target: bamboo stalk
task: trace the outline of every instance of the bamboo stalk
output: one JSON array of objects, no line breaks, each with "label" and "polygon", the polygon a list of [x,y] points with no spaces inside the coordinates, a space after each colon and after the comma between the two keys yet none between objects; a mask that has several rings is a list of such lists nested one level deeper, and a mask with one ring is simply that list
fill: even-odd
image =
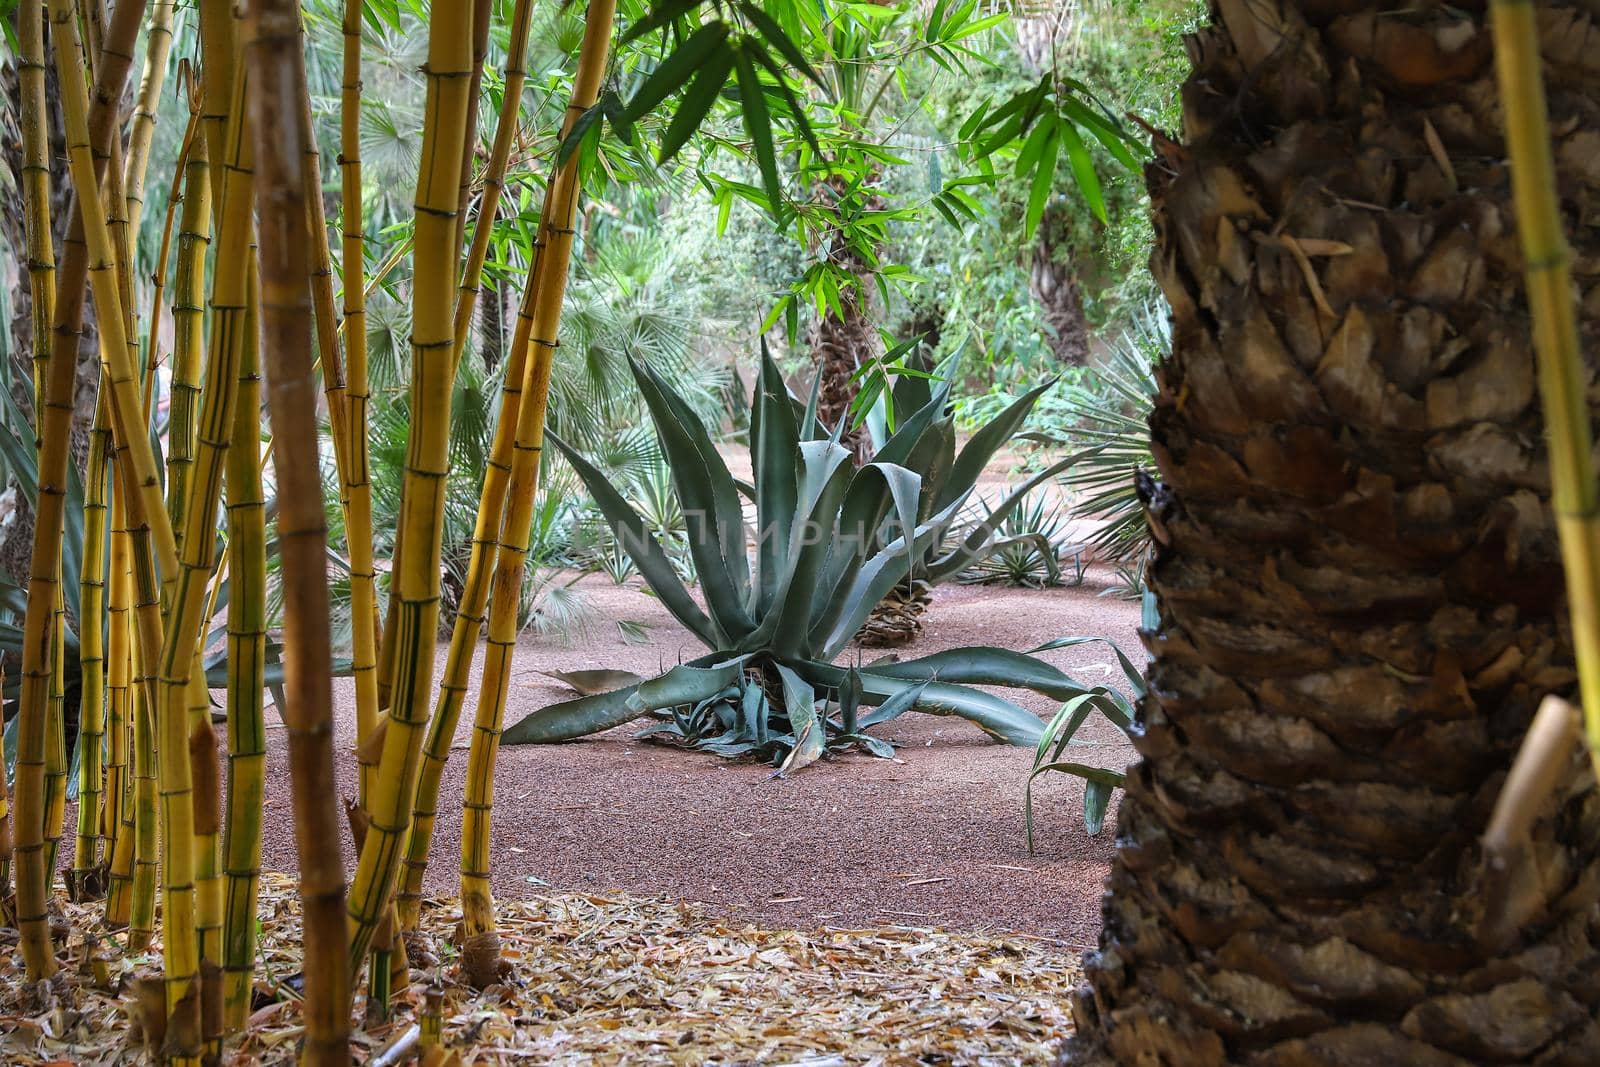
[{"label": "bamboo stalk", "polygon": [[78,813],[72,884],[76,900],[96,899],[104,889],[100,857],[103,817],[111,808],[109,792],[102,799],[103,741],[106,733],[104,616],[107,585],[107,488],[110,445],[109,413],[104,405],[97,405],[87,464],[79,622],[81,684],[79,722],[80,749]]},{"label": "bamboo stalk", "polygon": [[[342,21],[343,51],[339,168],[341,177],[341,258],[343,274],[344,338],[347,361],[346,406],[346,467],[342,472],[341,494],[346,503],[346,550],[351,566],[352,655],[358,746],[370,736],[378,721],[377,632],[376,581],[373,544],[368,407],[370,403],[365,295],[364,232],[360,147],[361,0],[346,0]],[[358,800],[365,809],[376,766],[364,762],[360,768]]]},{"label": "bamboo stalk", "polygon": [[[99,277],[113,268],[104,217],[98,213],[93,146],[109,144],[113,110],[98,103],[110,99],[112,85],[118,94],[128,66],[116,56],[129,48],[109,48],[97,72],[95,115],[86,115],[83,60],[69,3],[52,0],[52,12],[59,20],[52,34],[69,118],[68,140],[78,198],[56,279],[50,357],[42,403],[37,403],[40,444],[39,487],[23,646],[23,690],[20,702],[16,772],[15,851],[17,871],[17,914],[24,960],[31,980],[46,978],[56,970],[44,909],[50,876],[44,858],[44,774],[49,688],[53,667],[51,644],[56,600],[77,344],[81,330],[85,275],[97,275],[103,288],[109,281],[112,297],[105,302],[108,333],[122,325],[113,279]],[[128,44],[118,33],[126,19],[113,18],[113,43]],[[133,0],[119,0],[116,16],[125,16]],[[89,244],[96,246],[92,267]],[[32,58],[43,63],[42,52]]]},{"label": "bamboo stalk", "polygon": [[[540,220],[545,240],[536,279],[532,343],[536,347],[525,382],[527,395],[519,410],[512,474],[492,585],[485,669],[476,712],[464,792],[460,873],[463,928],[462,963],[469,980],[480,989],[498,980],[502,961],[489,879],[494,767],[502,725],[518,628],[518,612],[540,466],[549,387],[569,269],[578,196],[577,161],[575,155],[560,166],[552,182],[554,211]],[[591,0],[573,93],[562,131],[564,137],[578,116],[594,104],[606,64],[616,0]]]},{"label": "bamboo stalk", "polygon": [[[195,429],[195,457],[185,505],[178,574],[172,588],[158,684],[160,749],[185,752],[190,766],[187,783],[175,767],[163,784],[166,854],[184,831],[181,805],[188,806],[193,837],[194,927],[203,983],[200,999],[201,1040],[209,1049],[221,1034],[224,903],[221,866],[221,821],[216,743],[201,666],[201,640],[206,624],[210,582],[216,564],[214,531],[225,462],[234,427],[240,363],[249,337],[249,302],[254,191],[253,150],[243,110],[244,87],[241,68],[235,68],[234,100],[223,134],[217,197],[222,201],[211,301],[212,320],[198,422]],[[184,873],[180,855],[168,860],[168,884]],[[203,202],[184,212],[203,227]]]},{"label": "bamboo stalk", "polygon": [[58,867],[59,845],[63,830],[66,790],[67,764],[64,730],[64,617],[58,565],[58,581],[49,625],[52,633],[50,658],[46,728],[45,808],[46,812],[45,847],[46,893],[50,892]]},{"label": "bamboo stalk", "polygon": [[[113,486],[110,492],[111,539],[107,648],[107,693],[109,745],[106,788],[107,797],[105,825],[108,838],[109,867],[105,922],[116,928],[129,924],[133,888],[135,841],[135,812],[126,794],[134,789],[130,773],[130,748],[132,729],[130,680],[132,651],[129,613],[132,594],[129,566],[130,551],[122,494]],[[103,411],[109,401],[103,390],[98,407]]]},{"label": "bamboo stalk", "polygon": [[1586,373],[1581,355],[1570,273],[1570,254],[1563,231],[1541,71],[1537,10],[1529,3],[1493,0],[1490,10],[1518,230],[1524,258],[1527,290],[1548,444],[1552,494],[1564,564],[1587,747],[1596,775],[1600,778],[1600,489],[1593,460]]},{"label": "bamboo stalk", "polygon": [[129,230],[137,235],[143,212],[147,167],[158,118],[157,109],[163,86],[173,38],[175,0],[153,0],[146,30],[146,54],[130,132],[124,183]]},{"label": "bamboo stalk", "polygon": [[471,23],[439,6],[432,8],[427,69],[427,99],[416,201],[414,256],[411,415],[398,537],[402,552],[393,576],[391,603],[396,605],[396,621],[384,636],[393,653],[394,669],[391,706],[378,771],[368,803],[371,822],[350,895],[351,938],[349,964],[352,974],[359,968],[378,923],[389,910],[414,795],[419,752],[429,709],[434,673],[433,648],[438,627],[443,507],[448,464],[455,278],[459,179],[471,58]]},{"label": "bamboo stalk", "polygon": [[[198,115],[192,117],[183,151],[188,155],[184,161],[176,275],[173,296],[173,351],[167,461],[167,507],[180,550],[192,471],[196,454],[196,420],[204,339],[206,257],[211,242],[212,204],[207,141],[198,135]],[[160,279],[165,275],[165,240],[157,272],[157,310],[159,306]],[[160,316],[158,310],[152,316],[152,339]]]},{"label": "bamboo stalk", "polygon": [[[23,2],[18,9],[18,48],[17,61],[23,154],[21,170],[34,353],[33,368],[35,407],[41,401],[51,349],[49,338],[54,319],[55,262],[50,213],[50,176],[44,40],[44,8],[41,2]],[[41,422],[36,409],[35,413],[36,449]]]},{"label": "bamboo stalk", "polygon": [[457,250],[462,247],[473,182],[472,177],[473,163],[479,139],[479,101],[484,68],[487,60],[489,36],[495,0],[470,0],[473,21],[472,42],[472,55],[467,96],[467,113],[465,118],[457,201],[456,231],[452,247]]},{"label": "bamboo stalk", "polygon": [[312,312],[309,270],[311,256],[305,168],[306,81],[298,9],[293,0],[258,0],[248,10],[249,41],[244,57],[253,79],[249,100],[261,167],[261,313],[264,347],[275,356],[267,389],[276,450],[275,468],[279,487],[279,534],[284,567],[284,612],[288,746],[303,916],[306,1034],[302,1064],[349,1064],[350,978],[345,963],[344,875],[340,847],[333,752],[330,629],[325,559],[326,536],[316,424],[316,381],[311,359]]},{"label": "bamboo stalk", "polygon": [[266,639],[266,524],[261,447],[261,383],[257,328],[256,296],[252,293],[245,332],[246,342],[238,371],[238,394],[226,470],[230,597],[227,617],[229,670],[227,700],[228,768],[223,850],[226,885],[223,964],[224,972],[223,1008],[225,1029],[232,1033],[244,1025],[252,1000],[256,941],[257,890],[260,870],[266,751],[263,699]]},{"label": "bamboo stalk", "polygon": [[[420,898],[436,819],[440,777],[451,748],[465,698],[478,635],[484,623],[494,551],[503,512],[532,325],[533,277],[542,240],[535,240],[535,254],[507,362],[490,454],[483,476],[466,580],[453,627],[438,702],[429,724],[413,807],[413,823],[397,898],[402,929],[415,930],[420,920]],[[482,269],[518,116],[531,11],[530,0],[519,0],[513,17],[504,102],[499,116],[493,152],[485,179],[486,189],[456,306],[453,366],[458,368],[480,286]],[[541,217],[548,217],[551,206],[548,189]]]}]

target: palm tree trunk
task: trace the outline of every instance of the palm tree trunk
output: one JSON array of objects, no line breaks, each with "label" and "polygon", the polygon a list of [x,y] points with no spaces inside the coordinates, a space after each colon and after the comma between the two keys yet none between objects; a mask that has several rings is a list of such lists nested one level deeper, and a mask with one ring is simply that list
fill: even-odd
[{"label": "palm tree trunk", "polygon": [[[1151,263],[1174,311],[1174,345],[1150,425],[1164,484],[1150,507],[1158,549],[1149,573],[1162,610],[1137,746],[1144,760],[1129,776],[1101,934],[1064,1062],[1080,1064],[1571,1064],[1600,1062],[1600,989],[1589,978],[1596,951],[1600,794],[1579,752],[1533,825],[1529,870],[1511,873],[1532,917],[1504,932],[1505,875],[1486,864],[1478,839],[1540,698],[1574,690],[1573,659],[1487,21],[1482,9],[1215,0],[1211,24],[1188,42],[1195,70],[1185,88],[1185,144],[1163,143],[1149,171],[1159,244]],[[1595,196],[1600,114],[1593,101],[1600,24],[1589,5],[1537,3],[1568,228]],[[1575,228],[1574,288],[1600,292],[1594,228]],[[1600,321],[1589,297],[1584,331]]]}]

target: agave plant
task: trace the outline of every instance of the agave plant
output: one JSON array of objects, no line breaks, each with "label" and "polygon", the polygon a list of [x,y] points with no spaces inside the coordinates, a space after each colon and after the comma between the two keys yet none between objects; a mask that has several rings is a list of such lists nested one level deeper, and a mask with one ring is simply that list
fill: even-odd
[{"label": "agave plant", "polygon": [[[1084,573],[1083,553],[1086,546],[1069,543],[1069,518],[1061,502],[1042,493],[1034,493],[1027,502],[1008,515],[998,530],[1004,544],[984,558],[975,562],[958,576],[959,581],[970,584],[1003,584],[1032,588],[1082,584]],[[1062,560],[1070,560],[1071,573],[1064,578],[1061,567]]]},{"label": "agave plant", "polygon": [[1120,565],[1126,577],[1138,575],[1149,541],[1143,510],[1134,488],[1134,472],[1153,468],[1148,421],[1156,390],[1154,367],[1170,348],[1170,330],[1164,315],[1155,309],[1146,309],[1109,348],[1103,364],[1097,368],[1098,389],[1075,387],[1061,414],[1070,424],[1063,430],[1025,434],[1030,439],[1053,445],[1086,449],[1083,460],[1064,475],[1061,482],[1077,495],[1075,515],[1102,519],[1105,524],[1087,541],[1098,558]]},{"label": "agave plant", "polygon": [[690,557],[704,597],[704,608],[691,597],[645,517],[631,507],[606,474],[566,442],[552,435],[655,595],[709,652],[662,675],[544,707],[505,730],[503,744],[555,743],[599,732],[659,712],[668,716],[651,734],[722,755],[770,758],[785,774],[813,762],[829,749],[857,746],[882,755],[888,747],[864,731],[911,710],[962,717],[1006,744],[1036,745],[1043,734],[1041,720],[1018,705],[974,686],[1025,688],[1066,702],[1095,691],[1033,656],[989,646],[951,650],[903,662],[851,667],[834,664],[885,592],[911,578],[953,575],[991,547],[995,531],[1036,482],[1057,472],[1054,467],[1011,495],[945,553],[930,559],[927,552],[967,500],[988,458],[1015,433],[1044,386],[1018,400],[957,453],[947,413],[948,385],[932,389],[861,468],[816,417],[817,390],[804,405],[791,396],[765,350],[750,415],[755,535],[750,548],[742,493],[694,410],[650,367],[633,362],[633,374],[652,419],[685,517]]}]

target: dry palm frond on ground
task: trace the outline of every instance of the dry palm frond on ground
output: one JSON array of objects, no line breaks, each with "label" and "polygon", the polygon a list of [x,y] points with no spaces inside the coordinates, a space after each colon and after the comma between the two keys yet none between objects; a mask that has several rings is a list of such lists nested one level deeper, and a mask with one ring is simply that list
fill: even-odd
[{"label": "dry palm frond on ground", "polygon": [[[500,905],[504,957],[513,965],[503,981],[477,993],[459,979],[453,940],[461,909],[457,900],[430,900],[421,922],[439,962],[418,961],[412,990],[396,996],[397,1016],[383,1027],[353,1034],[356,1062],[370,1063],[416,1022],[430,986],[440,983],[443,1047],[466,1064],[726,1064],[764,1062],[799,1064],[1045,1064],[1068,1029],[1067,995],[1079,978],[1078,968],[1058,943],[1035,938],[971,936],[901,926],[803,931],[759,929],[712,915],[703,906],[608,893],[551,895]],[[73,932],[66,946],[67,965],[44,988],[28,987],[14,949],[0,963],[0,1061],[10,1064],[130,1065],[148,1061],[130,997],[100,986],[79,964],[96,950],[75,931],[95,928],[95,909],[60,901]],[[225,1064],[291,1063],[302,1032],[294,991],[299,987],[299,906],[290,877],[268,874],[263,879],[261,950],[254,1013],[242,1036],[225,1049]],[[141,972],[158,974],[147,955],[121,957],[109,940],[99,947],[113,982],[130,986]]]}]

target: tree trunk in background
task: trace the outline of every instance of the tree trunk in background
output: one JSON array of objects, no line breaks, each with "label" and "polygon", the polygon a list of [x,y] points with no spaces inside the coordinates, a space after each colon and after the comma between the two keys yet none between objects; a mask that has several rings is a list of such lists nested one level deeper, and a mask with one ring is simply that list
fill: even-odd
[{"label": "tree trunk in background", "polygon": [[[829,248],[829,262],[852,275],[859,284],[854,287],[841,287],[839,297],[842,316],[830,310],[809,330],[808,342],[821,377],[817,415],[830,428],[849,417],[849,408],[858,390],[851,376],[883,350],[871,306],[872,268],[839,234],[835,234]],[[840,441],[854,452],[858,466],[872,449],[865,431],[846,431]],[[843,193],[844,180],[835,178],[817,187],[816,194],[820,199],[835,200]],[[883,205],[880,197],[872,196],[865,208],[878,211]]]},{"label": "tree trunk in background", "polygon": [[1084,366],[1089,358],[1088,328],[1084,315],[1081,293],[1070,258],[1070,248],[1056,243],[1061,227],[1058,208],[1053,205],[1045,210],[1032,248],[1030,270],[1030,293],[1039,305],[1048,328],[1047,341],[1057,361],[1063,365]]},{"label": "tree trunk in background", "polygon": [[[1071,247],[1063,240],[1065,229],[1060,207],[1053,204],[1045,209],[1030,254],[1030,293],[1039,306],[1048,329],[1047,342],[1057,361],[1065,365],[1085,365],[1089,356],[1088,333],[1083,310],[1080,288],[1073,268]],[[1018,5],[1014,14],[1016,46],[1025,70],[1036,79],[1052,67],[1058,51],[1064,47],[1070,52],[1077,21],[1071,17],[1076,6],[1073,0],[1035,0]]]},{"label": "tree trunk in background", "polygon": [[[1119,848],[1065,1063],[1165,1065],[1590,1064],[1599,1062],[1600,793],[1579,754],[1535,825],[1528,876],[1538,912],[1502,944],[1489,932],[1496,889],[1477,840],[1540,697],[1576,687],[1486,16],[1440,5],[1214,0],[1211,25],[1188,42],[1195,70],[1185,87],[1185,140],[1149,167],[1158,241],[1151,263],[1174,311],[1173,345],[1150,426],[1165,488],[1151,509],[1159,546],[1150,574],[1162,608],[1134,767],[1120,809]],[[1600,197],[1600,27],[1591,5],[1539,3],[1561,187],[1575,244],[1574,281],[1584,300],[1584,349],[1600,352],[1600,232],[1588,226]]]},{"label": "tree trunk in background", "polygon": [[492,374],[504,359],[505,339],[504,327],[506,297],[502,285],[493,278],[485,277],[482,282],[483,292],[479,310],[479,344],[480,354],[485,371]]}]

